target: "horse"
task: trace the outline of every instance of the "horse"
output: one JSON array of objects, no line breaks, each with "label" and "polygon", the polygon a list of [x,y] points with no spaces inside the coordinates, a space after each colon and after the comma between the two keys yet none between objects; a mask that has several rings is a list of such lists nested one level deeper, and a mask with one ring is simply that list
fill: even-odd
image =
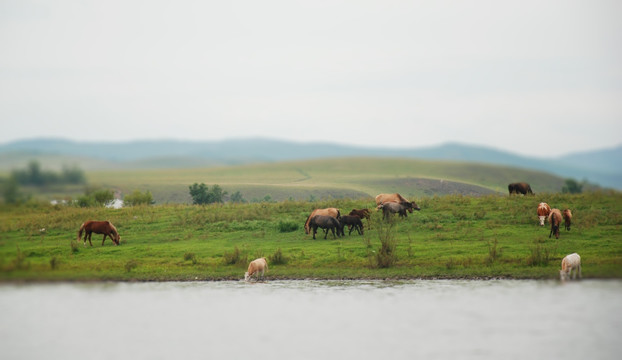
[{"label": "horse", "polygon": [[398,213],[400,217],[407,217],[406,211],[412,212],[412,208],[406,203],[387,202],[378,206],[383,212],[383,219],[386,219],[393,214]]},{"label": "horse", "polygon": [[520,182],[518,183],[510,183],[508,186],[509,194],[512,195],[513,193],[526,195],[529,194],[534,194],[529,184],[524,182]]},{"label": "horse", "polygon": [[385,203],[391,202],[398,203],[405,205],[412,209],[416,210],[420,210],[419,206],[415,202],[411,202],[406,199],[398,193],[394,193],[392,194],[378,194],[375,198],[376,205],[377,207]]},{"label": "horse", "polygon": [[341,236],[342,232],[340,222],[335,218],[331,216],[325,215],[316,215],[309,221],[309,225],[313,230],[313,239],[317,239],[315,237],[317,230],[318,226],[319,227],[325,230],[325,235],[324,239],[326,239],[329,230],[331,230],[334,238],[336,238],[335,233],[335,229],[337,229],[337,236]]},{"label": "horse", "polygon": [[363,229],[363,225],[360,217],[356,215],[346,215],[341,217],[339,221],[341,229],[341,232],[345,237],[344,228],[347,225],[349,229],[349,235],[351,235],[352,229],[356,229],[359,234],[359,235],[363,235],[364,231]]},{"label": "horse", "polygon": [[249,281],[255,273],[257,281],[260,277],[263,281],[264,272],[268,269],[267,259],[264,257],[253,260],[250,262],[247,271],[244,276],[245,276],[245,281]]},{"label": "horse", "polygon": [[371,216],[371,213],[369,209],[365,208],[362,209],[352,209],[348,215],[357,216],[362,220],[363,219],[367,219],[368,225],[368,229]]},{"label": "horse", "polygon": [[326,208],[324,209],[317,209],[313,210],[306,220],[304,228],[305,228],[305,233],[308,234],[310,233],[309,223],[312,217],[316,215],[322,215],[331,216],[335,218],[335,219],[339,219],[341,217],[340,212],[340,210],[336,208]]},{"label": "horse", "polygon": [[562,215],[560,210],[558,209],[552,209],[548,217],[548,220],[551,225],[551,230],[549,235],[549,239],[554,234],[557,240],[559,237],[559,227],[562,221]]},{"label": "horse", "polygon": [[84,233],[84,247],[86,247],[87,236],[91,247],[92,245],[91,238],[93,233],[100,234],[104,235],[102,242],[102,246],[104,245],[104,241],[108,235],[115,245],[119,245],[121,238],[115,226],[111,222],[107,221],[98,221],[88,220],[81,225],[79,229],[78,234],[77,241],[79,242],[82,236],[83,231]]},{"label": "horse", "polygon": [[537,213],[539,217],[540,222],[540,226],[544,226],[544,223],[546,218],[549,214],[551,210],[550,206],[546,203],[544,202],[540,202],[537,208]]},{"label": "horse", "polygon": [[564,281],[569,279],[571,274],[573,275],[572,280],[576,279],[577,273],[578,273],[579,278],[582,278],[581,269],[581,258],[577,253],[573,253],[566,256],[562,259],[561,265],[562,269],[560,271],[560,280]]},{"label": "horse", "polygon": [[565,209],[562,214],[565,221],[565,227],[567,231],[570,231],[571,224],[572,214],[570,209]]}]

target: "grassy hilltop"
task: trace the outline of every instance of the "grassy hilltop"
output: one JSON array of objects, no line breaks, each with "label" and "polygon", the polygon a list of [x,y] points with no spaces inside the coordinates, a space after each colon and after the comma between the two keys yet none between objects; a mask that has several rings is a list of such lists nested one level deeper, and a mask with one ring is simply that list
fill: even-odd
[{"label": "grassy hilltop", "polygon": [[115,189],[124,194],[137,190],[150,190],[157,203],[191,203],[187,187],[196,182],[210,185],[217,184],[230,194],[239,190],[246,200],[262,199],[268,194],[274,201],[293,200],[358,198],[371,197],[379,193],[397,192],[409,197],[416,197],[451,194],[482,195],[497,193],[507,193],[507,184],[516,181],[528,181],[536,192],[559,192],[564,184],[564,179],[543,172],[507,167],[469,163],[386,158],[342,158],[285,162],[209,168],[123,171],[119,170],[95,171],[87,173],[89,183]]},{"label": "grassy hilltop", "polygon": [[[141,281],[241,279],[249,260],[266,256],[270,262],[269,279],[317,278],[338,279],[430,278],[435,277],[469,278],[490,277],[529,278],[557,278],[561,257],[576,251],[582,256],[584,278],[622,278],[622,194],[613,192],[597,192],[574,195],[539,193],[535,196],[486,195],[477,197],[454,195],[412,197],[423,210],[389,223],[382,221],[380,213],[374,212],[370,227],[363,236],[353,235],[335,239],[330,234],[326,241],[320,236],[315,240],[304,234],[303,223],[313,208],[336,206],[346,213],[353,208],[374,207],[372,198],[326,200],[317,202],[289,201],[273,203],[210,205],[211,206],[167,205],[114,209],[36,205],[0,208],[0,281],[47,280],[135,280]],[[571,231],[562,230],[560,239],[548,238],[549,228],[537,225],[536,206],[543,199],[553,207],[573,209],[575,219]],[[76,242],[78,226],[87,219],[108,219],[116,225],[122,235],[121,246],[113,246],[110,239],[101,247],[101,235],[93,235],[94,246],[85,248]],[[391,266],[384,268],[378,265],[381,240],[395,241]],[[320,170],[305,168],[304,172],[314,178],[319,177]],[[375,185],[360,185],[359,192],[368,186],[373,190]],[[223,174],[219,181],[233,174]]]}]

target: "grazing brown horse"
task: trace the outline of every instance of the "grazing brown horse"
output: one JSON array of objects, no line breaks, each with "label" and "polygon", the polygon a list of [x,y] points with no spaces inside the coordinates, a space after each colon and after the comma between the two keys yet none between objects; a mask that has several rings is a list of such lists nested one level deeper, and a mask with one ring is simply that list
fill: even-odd
[{"label": "grazing brown horse", "polygon": [[310,229],[309,225],[310,221],[314,216],[318,215],[322,215],[334,217],[335,219],[339,219],[341,217],[340,212],[340,210],[336,208],[326,208],[324,209],[316,209],[312,211],[312,212],[306,220],[304,228],[305,228],[305,233],[308,234],[310,233]]},{"label": "grazing brown horse", "polygon": [[120,240],[120,236],[117,230],[111,222],[107,221],[97,221],[89,220],[84,222],[79,229],[78,234],[77,241],[81,241],[80,240],[84,232],[84,246],[86,247],[87,236],[90,244],[92,247],[91,237],[93,233],[100,234],[104,235],[102,242],[102,246],[104,245],[104,241],[108,235],[115,245],[119,245]]},{"label": "grazing brown horse", "polygon": [[508,190],[510,195],[514,194],[520,194],[518,193],[525,195],[530,194],[534,194],[529,184],[524,182],[520,182],[518,183],[510,183],[508,186]]},{"label": "grazing brown horse", "polygon": [[571,224],[572,214],[570,209],[565,209],[563,212],[563,217],[565,221],[565,227],[567,231],[569,231],[571,226]]},{"label": "grazing brown horse", "polygon": [[358,216],[361,220],[363,219],[367,219],[368,224],[368,228],[370,228],[370,220],[371,214],[369,209],[365,208],[363,209],[353,209],[348,215],[354,216]]},{"label": "grazing brown horse", "polygon": [[554,234],[557,240],[559,237],[559,228],[562,221],[562,215],[560,210],[558,209],[552,209],[549,215],[548,220],[551,225],[551,230],[549,236],[549,238]]}]

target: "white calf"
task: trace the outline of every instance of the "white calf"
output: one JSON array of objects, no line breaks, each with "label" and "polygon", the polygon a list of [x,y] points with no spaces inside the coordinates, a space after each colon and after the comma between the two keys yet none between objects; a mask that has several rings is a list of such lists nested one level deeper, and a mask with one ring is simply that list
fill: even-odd
[{"label": "white calf", "polygon": [[570,277],[571,272],[573,275],[572,279],[575,279],[578,272],[579,278],[582,278],[581,271],[581,261],[580,257],[577,253],[573,253],[564,257],[561,264],[562,268],[560,271],[560,277],[561,281],[568,280]]},{"label": "white calf", "polygon": [[268,268],[268,266],[266,258],[262,257],[254,260],[250,263],[247,271],[245,274],[245,281],[249,281],[253,275],[254,274],[256,274],[256,279],[257,279],[261,276],[262,280],[263,279],[264,273]]}]

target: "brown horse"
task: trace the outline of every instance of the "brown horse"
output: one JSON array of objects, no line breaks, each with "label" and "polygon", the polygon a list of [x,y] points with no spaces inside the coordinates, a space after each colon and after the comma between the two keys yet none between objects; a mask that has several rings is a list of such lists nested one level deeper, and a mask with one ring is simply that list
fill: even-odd
[{"label": "brown horse", "polygon": [[563,217],[565,221],[565,227],[567,231],[569,231],[571,226],[571,224],[572,214],[570,209],[565,209],[563,212]]},{"label": "brown horse", "polygon": [[361,209],[352,209],[352,210],[348,215],[354,216],[358,216],[361,220],[363,219],[367,219],[368,224],[368,228],[370,228],[370,220],[371,214],[369,209],[365,208]]},{"label": "brown horse", "polygon": [[549,236],[549,238],[554,234],[557,240],[559,237],[559,228],[562,221],[562,215],[560,210],[558,209],[552,209],[549,215],[548,220],[551,225],[551,230]]},{"label": "brown horse", "polygon": [[334,217],[335,219],[339,219],[341,217],[340,212],[340,210],[336,208],[327,208],[323,209],[316,209],[312,211],[312,212],[306,220],[304,227],[305,229],[305,233],[309,235],[310,231],[309,223],[312,218],[317,215],[322,215]]},{"label": "brown horse", "polygon": [[97,221],[89,220],[84,222],[79,229],[78,234],[77,241],[81,241],[80,240],[84,232],[84,246],[86,247],[87,236],[90,244],[92,247],[91,237],[93,233],[100,234],[104,235],[102,242],[102,246],[104,245],[104,241],[108,235],[115,245],[119,245],[120,240],[120,236],[117,230],[113,224],[108,221]]}]

